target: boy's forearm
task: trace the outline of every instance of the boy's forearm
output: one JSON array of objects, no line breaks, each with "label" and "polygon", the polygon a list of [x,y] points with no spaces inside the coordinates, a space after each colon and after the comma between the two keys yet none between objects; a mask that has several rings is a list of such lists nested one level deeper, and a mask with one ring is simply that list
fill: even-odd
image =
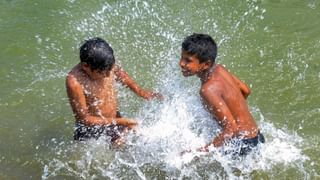
[{"label": "boy's forearm", "polygon": [[197,149],[197,151],[206,152],[210,151],[209,150],[208,147],[213,145],[214,147],[218,147],[222,146],[224,142],[224,137],[223,139],[221,134],[218,135],[218,136],[214,138],[212,142],[208,144],[203,147]]},{"label": "boy's forearm", "polygon": [[244,96],[245,100],[249,95],[251,91],[247,84],[243,82],[234,75],[232,73],[232,76],[235,81],[238,85],[242,94]]},{"label": "boy's forearm", "polygon": [[117,76],[117,80],[121,82],[124,85],[130,88],[133,92],[142,97],[142,95],[143,89],[139,87],[139,86],[127,73],[118,66],[116,66],[115,72]]},{"label": "boy's forearm", "polygon": [[146,90],[145,90],[138,85],[138,84],[133,81],[130,83],[128,83],[128,87],[136,94],[141,97],[145,99],[150,99],[150,94],[151,96],[152,92],[150,92]]},{"label": "boy's forearm", "polygon": [[143,98],[148,100],[151,99],[153,93],[151,92],[140,88],[138,92],[139,92],[138,95]]},{"label": "boy's forearm", "polygon": [[212,141],[212,145],[215,147],[219,147],[223,145],[224,141],[224,139],[219,136],[213,139],[215,140]]},{"label": "boy's forearm", "polygon": [[80,119],[82,119],[81,121],[84,125],[89,126],[97,126],[95,125],[102,126],[110,123],[106,122],[106,120],[100,117],[96,116],[86,116]]},{"label": "boy's forearm", "polygon": [[208,144],[203,147],[197,149],[197,151],[206,152],[210,151],[209,150],[208,147],[212,145],[215,147],[221,147],[224,143],[226,141],[232,138],[233,134],[234,133],[231,133],[223,132],[218,135],[218,136],[214,138],[212,142]]},{"label": "boy's forearm", "polygon": [[131,89],[133,91],[139,96],[144,98],[145,92],[145,90],[136,85],[135,87]]},{"label": "boy's forearm", "polygon": [[88,126],[94,126],[96,125],[101,126],[113,124],[121,125],[130,127],[131,128],[137,125],[137,121],[131,119],[121,118],[103,118],[96,116],[88,116],[83,119],[85,119],[83,123]]},{"label": "boy's forearm", "polygon": [[108,118],[108,122],[111,122],[108,124],[113,124],[111,123],[119,125],[128,126],[130,128],[132,128],[138,124],[137,121],[133,120],[134,119],[120,118]]},{"label": "boy's forearm", "polygon": [[137,95],[145,99],[150,100],[155,97],[160,98],[158,99],[163,99],[161,95],[159,93],[155,93],[144,89],[139,86],[126,72],[122,70],[118,67],[118,68],[116,71],[117,76],[119,81],[123,83],[122,84],[128,87]]},{"label": "boy's forearm", "polygon": [[140,88],[138,89],[136,94],[141,97],[147,100],[150,100],[154,98],[157,98],[161,100],[163,99],[163,96],[159,93],[155,93],[151,91]]},{"label": "boy's forearm", "polygon": [[215,147],[219,147],[223,145],[224,143],[225,142],[233,137],[234,133],[232,132],[223,132],[221,133],[216,137],[214,139],[212,142],[212,143],[214,146]]}]

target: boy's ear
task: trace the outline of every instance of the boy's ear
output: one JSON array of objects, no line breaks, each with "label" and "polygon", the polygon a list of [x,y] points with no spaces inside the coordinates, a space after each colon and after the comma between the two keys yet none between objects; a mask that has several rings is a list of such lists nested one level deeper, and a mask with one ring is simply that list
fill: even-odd
[{"label": "boy's ear", "polygon": [[81,66],[85,68],[88,68],[90,66],[85,62],[81,62]]},{"label": "boy's ear", "polygon": [[211,68],[212,64],[213,63],[209,60],[205,62],[204,63],[204,69],[206,69]]},{"label": "boy's ear", "polygon": [[89,64],[88,64],[84,62],[82,62],[81,65],[82,69],[84,69],[86,71],[90,70],[90,68]]}]

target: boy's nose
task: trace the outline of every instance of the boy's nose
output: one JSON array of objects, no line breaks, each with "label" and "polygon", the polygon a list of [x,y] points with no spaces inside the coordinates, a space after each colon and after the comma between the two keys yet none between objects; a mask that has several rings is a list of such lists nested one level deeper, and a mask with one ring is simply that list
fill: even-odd
[{"label": "boy's nose", "polygon": [[179,60],[181,61],[179,63],[180,67],[184,67],[185,66],[185,62],[184,64],[183,60]]}]

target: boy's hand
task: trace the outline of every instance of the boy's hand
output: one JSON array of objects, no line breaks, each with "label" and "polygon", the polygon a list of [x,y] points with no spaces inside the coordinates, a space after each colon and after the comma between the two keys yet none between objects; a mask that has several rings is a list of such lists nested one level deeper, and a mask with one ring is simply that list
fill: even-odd
[{"label": "boy's hand", "polygon": [[108,118],[109,122],[109,124],[115,124],[119,125],[126,126],[130,129],[134,129],[138,124],[138,122],[136,120],[127,118]]},{"label": "boy's hand", "polygon": [[179,155],[182,156],[187,153],[190,153],[192,151],[190,150],[185,150],[181,152],[180,151]]},{"label": "boy's hand", "polygon": [[135,131],[137,127],[138,123],[136,120],[132,119],[125,119],[129,122],[128,123],[127,127],[130,129]]},{"label": "boy's hand", "polygon": [[158,93],[154,93],[153,92],[152,97],[162,101],[164,100],[164,96],[162,94]]},{"label": "boy's hand", "polygon": [[208,147],[205,146],[205,147],[198,148],[197,151],[202,152],[209,152]]},{"label": "boy's hand", "polygon": [[[203,147],[196,149],[196,151],[201,152],[209,152],[208,147],[206,146],[204,147]],[[186,151],[182,151],[180,154],[180,156],[183,156],[184,154],[192,152],[192,150],[184,150]]]},{"label": "boy's hand", "polygon": [[162,94],[149,91],[145,91],[142,96],[144,98],[148,100],[155,99],[155,98],[162,101],[163,99],[164,101],[164,98]]}]

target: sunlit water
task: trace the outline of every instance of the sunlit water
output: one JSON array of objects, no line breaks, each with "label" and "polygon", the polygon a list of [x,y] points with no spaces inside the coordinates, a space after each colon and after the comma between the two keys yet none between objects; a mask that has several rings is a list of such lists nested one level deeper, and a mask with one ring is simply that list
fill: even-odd
[{"label": "sunlit water", "polygon": [[[241,1],[237,2],[201,1],[182,2],[148,1],[98,2],[92,3],[69,0],[63,3],[35,1],[24,2],[8,1],[1,2],[0,46],[3,57],[1,61],[1,92],[0,103],[1,119],[0,178],[39,179],[181,179],[185,178],[196,179],[318,179],[320,174],[319,161],[319,134],[318,129],[320,110],[319,81],[320,77],[318,60],[320,44],[319,1]],[[84,142],[73,142],[72,137],[74,121],[66,96],[64,82],[66,74],[72,66],[78,62],[78,48],[85,38],[100,36],[109,42],[115,51],[117,60],[136,80],[141,86],[161,92],[166,97],[164,102],[147,102],[140,99],[123,87],[119,86],[119,100],[123,116],[137,119],[140,124],[137,132],[127,136],[127,145],[116,150],[106,143],[106,138]],[[182,150],[195,149],[211,141],[220,130],[208,112],[203,109],[198,93],[200,83],[196,77],[184,78],[179,71],[178,63],[182,39],[193,32],[208,33],[214,37],[219,45],[217,61],[225,66],[251,86],[252,94],[249,98],[250,109],[267,141],[248,156],[236,159],[222,154],[220,150],[211,148],[209,153],[192,152],[181,156]]]}]

